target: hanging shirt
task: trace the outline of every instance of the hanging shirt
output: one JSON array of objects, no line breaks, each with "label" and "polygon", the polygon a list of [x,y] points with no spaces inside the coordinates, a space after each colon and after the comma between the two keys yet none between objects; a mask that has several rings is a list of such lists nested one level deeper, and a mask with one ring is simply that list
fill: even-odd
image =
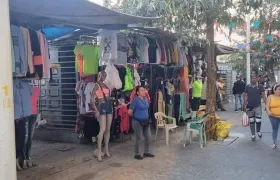
[{"label": "hanging shirt", "polygon": [[142,63],[149,63],[148,49],[149,45],[148,41],[145,37],[139,36],[136,39],[137,43],[139,46],[139,62]]},{"label": "hanging shirt", "polygon": [[86,114],[85,101],[85,97],[84,93],[85,87],[86,86],[85,82],[81,81],[80,81],[78,82],[77,82],[75,90],[78,96],[77,102],[78,110],[80,114]]},{"label": "hanging shirt", "polygon": [[156,62],[158,64],[160,64],[161,60],[161,49],[158,41],[156,41],[156,44],[158,48],[157,47],[156,54],[156,59],[157,57]]},{"label": "hanging shirt", "polygon": [[86,113],[89,113],[94,112],[92,101],[92,92],[95,85],[95,83],[94,82],[90,82],[86,84],[85,89],[82,89],[83,93],[84,91],[85,101],[85,107]]},{"label": "hanging shirt", "polygon": [[118,58],[117,53],[117,31],[111,30],[106,30],[102,29],[99,34],[101,39],[100,40],[101,54],[100,61],[100,65],[103,65],[108,63],[109,62],[113,62]]},{"label": "hanging shirt", "polygon": [[141,80],[139,75],[137,69],[134,69],[134,86],[137,87],[135,86],[140,86],[141,84]]},{"label": "hanging shirt", "polygon": [[44,78],[48,78],[49,76],[49,64],[48,60],[49,60],[48,56],[48,52],[47,49],[48,51],[47,45],[48,47],[45,35],[40,31],[37,31],[38,38],[39,38],[41,54],[43,69],[43,76]]},{"label": "hanging shirt", "polygon": [[24,80],[14,79],[13,82],[13,86],[14,104],[14,120],[30,116],[32,113],[31,97],[33,93],[33,91],[32,87],[29,83],[29,82]]},{"label": "hanging shirt", "polygon": [[27,76],[26,75],[26,74],[28,66],[25,55],[25,51],[24,46],[25,48],[23,36],[19,27],[12,25],[11,26],[11,30],[12,42],[14,51],[15,67],[15,75],[19,77]]},{"label": "hanging shirt", "polygon": [[118,49],[117,53],[118,57],[115,62],[112,62],[112,64],[120,64],[122,65],[127,64],[127,55],[129,47],[128,42],[128,40],[126,36],[122,34],[121,34],[117,36],[118,40]]},{"label": "hanging shirt", "polygon": [[28,69],[31,74],[35,73],[34,72],[33,57],[33,53],[31,47],[31,42],[29,32],[29,30],[23,27],[20,27],[23,37],[24,41],[24,45],[26,61],[28,62]]},{"label": "hanging shirt", "polygon": [[105,71],[107,75],[105,81],[104,79],[104,84],[106,84],[108,88],[113,89],[121,89],[122,87],[122,82],[120,78],[119,73],[115,66],[111,64],[110,64],[106,66]]},{"label": "hanging shirt", "polygon": [[37,77],[41,78],[43,77],[43,61],[41,52],[41,48],[39,38],[36,31],[32,30],[29,29],[30,38],[31,42],[31,46],[33,53],[33,61],[35,73],[35,76],[39,76]]},{"label": "hanging shirt", "polygon": [[132,68],[126,67],[125,83],[125,85],[123,91],[129,91],[133,89],[134,87],[134,83],[132,74],[131,69]]},{"label": "hanging shirt", "polygon": [[125,133],[129,133],[130,126],[130,122],[129,117],[128,110],[126,105],[120,105],[117,107],[118,109],[119,110],[115,111],[115,117],[114,117],[115,119],[119,117],[118,116],[120,117],[120,132],[122,133],[127,132]]},{"label": "hanging shirt", "polygon": [[136,37],[128,37],[128,41],[129,47],[128,52],[127,63],[138,63],[139,61],[139,54],[138,56],[139,48],[138,49],[137,45],[138,47]]},{"label": "hanging shirt", "polygon": [[149,57],[149,63],[156,63],[157,61],[157,57],[156,53],[157,54],[156,52],[158,47],[157,48],[156,40],[151,38],[147,38],[149,43],[148,53]]},{"label": "hanging shirt", "polygon": [[81,54],[83,58],[83,74],[88,75],[95,74],[99,73],[98,72],[99,61],[100,47],[95,45],[96,46],[90,45],[82,45]]},{"label": "hanging shirt", "polygon": [[37,115],[38,113],[37,107],[38,99],[38,98],[40,94],[40,89],[37,87],[33,86],[32,89],[33,89],[33,93],[31,97],[32,114],[33,115]]}]

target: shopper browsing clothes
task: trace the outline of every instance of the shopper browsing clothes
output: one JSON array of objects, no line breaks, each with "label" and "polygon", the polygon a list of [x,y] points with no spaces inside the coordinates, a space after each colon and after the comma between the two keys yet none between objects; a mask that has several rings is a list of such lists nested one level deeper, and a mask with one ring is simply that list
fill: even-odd
[{"label": "shopper browsing clothes", "polygon": [[262,108],[261,103],[261,99],[262,97],[265,103],[266,101],[265,90],[263,86],[264,85],[258,84],[258,80],[257,76],[251,76],[251,83],[245,87],[244,98],[244,111],[245,109],[249,118],[250,124],[250,128],[252,136],[251,138],[253,142],[254,141],[256,140],[256,135],[255,137],[256,130],[259,137],[260,138],[262,138],[261,128]]},{"label": "shopper browsing clothes", "polygon": [[279,85],[275,85],[272,90],[272,94],[267,98],[266,109],[266,111],[269,116],[270,122],[271,120],[272,129],[272,133],[273,143],[271,147],[274,148],[278,147],[277,146],[277,141],[278,131],[280,123],[280,85],[278,84]]},{"label": "shopper browsing clothes", "polygon": [[[146,92],[145,88],[141,86],[138,86],[134,89],[136,89],[136,93],[137,95],[132,101],[129,108],[129,114],[132,118],[132,122],[133,128],[135,135],[135,154],[134,158],[138,160],[141,160],[146,157],[150,157],[150,158],[154,157],[154,155],[150,153],[149,146],[149,141],[151,133],[150,127],[149,110],[149,102],[147,98],[146,97]],[[139,149],[139,145],[141,138],[142,132],[145,140],[144,145],[144,153],[142,157],[140,154]]]},{"label": "shopper browsing clothes", "polygon": [[243,92],[244,94],[246,84],[245,83],[241,78],[239,75],[235,78],[237,79],[235,83],[234,84],[233,88],[232,92],[233,90],[233,94],[235,97],[235,110],[237,113],[239,109],[238,106],[238,101],[240,104],[240,109],[242,109],[243,105]]}]

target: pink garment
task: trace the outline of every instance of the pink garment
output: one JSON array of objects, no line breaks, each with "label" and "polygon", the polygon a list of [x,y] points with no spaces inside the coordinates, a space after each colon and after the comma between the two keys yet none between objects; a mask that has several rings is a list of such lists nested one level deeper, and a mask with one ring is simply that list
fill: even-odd
[{"label": "pink garment", "polygon": [[34,87],[33,85],[33,93],[31,97],[32,112],[33,116],[34,115],[38,113],[37,108],[37,104],[38,98],[40,94],[40,89],[38,87]]},{"label": "pink garment", "polygon": [[46,48],[47,44],[46,39],[42,32],[38,31],[37,30],[37,34],[40,44],[41,56],[42,60],[43,72],[43,78],[48,78],[49,69],[49,65],[47,59],[48,61],[47,55],[48,57],[46,50],[47,50]]}]

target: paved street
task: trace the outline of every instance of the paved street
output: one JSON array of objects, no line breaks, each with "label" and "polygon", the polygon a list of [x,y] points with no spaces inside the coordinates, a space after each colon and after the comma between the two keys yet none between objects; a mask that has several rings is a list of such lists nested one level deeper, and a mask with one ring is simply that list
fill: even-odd
[{"label": "paved street", "polygon": [[182,135],[182,130],[171,134],[171,143],[167,147],[163,139],[152,143],[152,149],[157,158],[152,159],[146,159],[139,161],[133,159],[133,140],[122,144],[113,144],[111,149],[113,157],[106,159],[101,163],[94,159],[92,153],[92,147],[88,145],[78,145],[40,142],[36,141],[34,148],[34,159],[39,166],[18,173],[18,180],[102,180],[182,180],[271,180],[280,178],[280,159],[279,150],[273,150],[270,148],[271,140],[271,128],[267,116],[264,114],[263,127],[263,139],[252,142],[250,140],[249,128],[242,128],[240,125],[242,113],[235,113],[231,107],[226,107],[230,112],[219,113],[220,117],[230,122],[234,125],[231,131],[231,136],[239,137],[229,145],[222,144],[218,145],[213,142],[209,142],[205,148],[200,149],[197,142],[187,146],[184,148],[181,143]]}]

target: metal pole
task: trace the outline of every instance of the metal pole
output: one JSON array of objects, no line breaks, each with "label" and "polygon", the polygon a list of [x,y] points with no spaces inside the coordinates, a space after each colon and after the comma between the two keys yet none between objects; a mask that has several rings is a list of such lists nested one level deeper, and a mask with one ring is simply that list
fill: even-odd
[{"label": "metal pole", "polygon": [[250,15],[247,15],[246,19],[247,27],[246,35],[247,41],[247,45],[249,46],[247,50],[246,63],[246,79],[248,85],[250,82],[251,67],[250,66],[250,24],[251,26],[250,19]]},{"label": "metal pole", "polygon": [[8,179],[11,180],[16,180],[17,178],[16,172],[15,147],[15,140],[14,119],[13,96],[12,71],[11,44],[10,26],[9,7],[9,0],[1,0],[0,13],[1,24],[0,33],[0,52],[1,56],[0,75],[0,180]]}]

